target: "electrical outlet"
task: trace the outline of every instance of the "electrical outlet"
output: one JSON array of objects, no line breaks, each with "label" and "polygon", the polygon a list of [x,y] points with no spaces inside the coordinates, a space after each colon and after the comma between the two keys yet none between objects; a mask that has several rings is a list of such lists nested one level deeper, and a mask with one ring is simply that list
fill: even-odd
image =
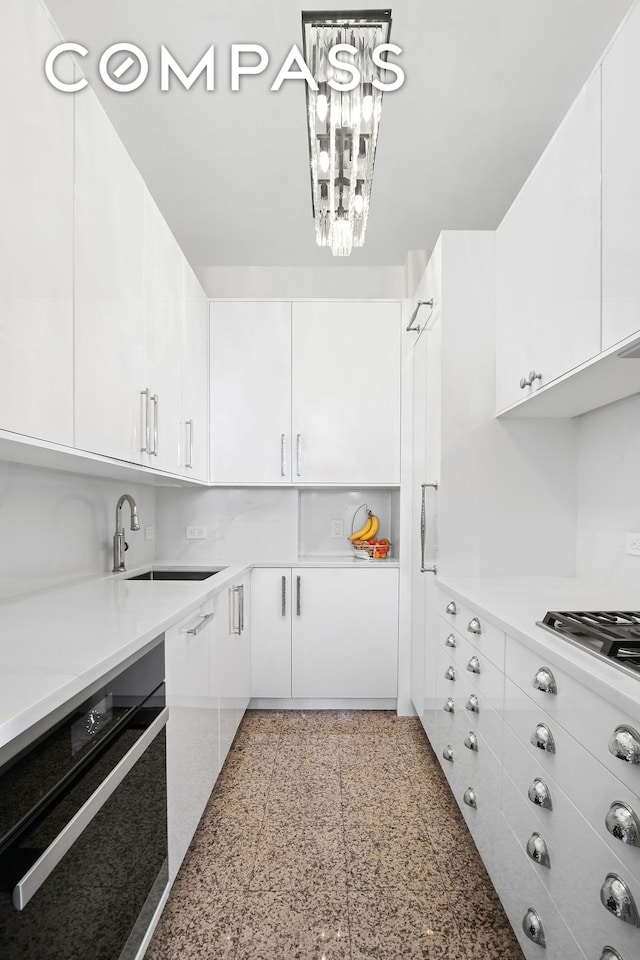
[{"label": "electrical outlet", "polygon": [[330,521],[331,539],[342,539],[344,535],[344,523],[342,519],[334,519]]},{"label": "electrical outlet", "polygon": [[144,531],[144,537],[146,541],[152,541],[155,537],[155,527],[152,525],[148,526],[145,526]]},{"label": "electrical outlet", "polygon": [[640,533],[626,533],[626,551],[627,555],[636,556],[640,556]]},{"label": "electrical outlet", "polygon": [[207,528],[202,526],[187,526],[185,529],[185,538],[189,540],[202,539],[207,539]]}]

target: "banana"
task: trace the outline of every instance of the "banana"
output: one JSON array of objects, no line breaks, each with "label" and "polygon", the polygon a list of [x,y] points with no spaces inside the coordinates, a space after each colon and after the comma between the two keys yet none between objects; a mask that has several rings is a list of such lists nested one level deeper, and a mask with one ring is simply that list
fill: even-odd
[{"label": "banana", "polygon": [[370,539],[375,537],[379,529],[380,523],[379,519],[376,515],[372,515],[372,524],[371,528],[368,532],[366,539]]},{"label": "banana", "polygon": [[359,530],[351,534],[348,538],[350,541],[354,541],[362,539],[364,534],[368,531],[371,525],[372,521],[373,514],[369,510],[368,512],[367,519],[363,527]]}]

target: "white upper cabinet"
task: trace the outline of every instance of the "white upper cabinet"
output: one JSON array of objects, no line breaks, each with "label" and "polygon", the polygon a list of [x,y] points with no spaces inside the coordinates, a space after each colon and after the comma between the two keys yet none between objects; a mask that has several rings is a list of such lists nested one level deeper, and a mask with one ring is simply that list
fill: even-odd
[{"label": "white upper cabinet", "polygon": [[498,229],[497,234],[497,410],[501,411],[600,352],[600,73],[599,69],[584,87]]},{"label": "white upper cabinet", "polygon": [[401,366],[400,305],[394,302],[293,302],[292,329],[292,388],[293,404],[292,437],[293,444],[292,475],[296,483],[364,483],[397,484],[400,480],[400,376]]},{"label": "white upper cabinet", "polygon": [[[0,163],[0,428],[65,445],[73,444],[73,99],[56,91],[46,81],[42,65],[48,51],[61,41],[40,5],[22,0],[7,0],[2,5],[3,34],[6,38],[0,60],[0,110],[3,140]],[[72,80],[74,68],[70,58],[60,57],[57,64],[58,75]]]},{"label": "white upper cabinet", "polygon": [[183,472],[186,476],[205,481],[208,476],[208,442],[209,438],[208,421],[209,347],[209,314],[207,297],[190,265],[184,259],[183,266],[183,379],[182,460]]},{"label": "white upper cabinet", "polygon": [[640,331],[640,233],[638,229],[637,211],[640,207],[640,63],[640,8],[636,8],[602,63],[602,346],[605,350],[627,337]]},{"label": "white upper cabinet", "polygon": [[146,343],[144,265],[145,191],[144,183],[97,99],[89,89],[76,96],[75,220],[75,445],[82,449],[128,461],[143,462],[142,392],[146,387]]},{"label": "white upper cabinet", "polygon": [[210,481],[226,483],[256,483],[287,482],[291,476],[291,302],[232,301],[211,303],[210,410]]}]

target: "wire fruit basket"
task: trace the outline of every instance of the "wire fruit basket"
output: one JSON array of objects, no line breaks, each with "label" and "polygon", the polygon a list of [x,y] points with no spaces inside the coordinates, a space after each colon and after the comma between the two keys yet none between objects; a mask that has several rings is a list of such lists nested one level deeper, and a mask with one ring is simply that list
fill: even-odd
[{"label": "wire fruit basket", "polygon": [[[388,540],[384,539],[371,544],[366,540],[359,540],[351,541],[355,556],[364,560],[372,560],[385,559],[389,556],[391,545]],[[351,528],[351,534],[352,536],[356,528],[356,519],[359,513],[364,509],[366,517],[370,512],[366,503],[359,506],[356,510],[353,516]]]}]

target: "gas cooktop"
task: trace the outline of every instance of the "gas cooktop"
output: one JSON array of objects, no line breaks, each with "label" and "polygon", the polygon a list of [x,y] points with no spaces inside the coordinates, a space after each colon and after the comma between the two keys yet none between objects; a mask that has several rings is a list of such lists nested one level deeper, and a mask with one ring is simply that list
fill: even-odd
[{"label": "gas cooktop", "polygon": [[564,612],[550,611],[536,624],[573,643],[622,670],[636,676],[640,675],[640,611],[627,612],[611,611],[576,611]]}]

